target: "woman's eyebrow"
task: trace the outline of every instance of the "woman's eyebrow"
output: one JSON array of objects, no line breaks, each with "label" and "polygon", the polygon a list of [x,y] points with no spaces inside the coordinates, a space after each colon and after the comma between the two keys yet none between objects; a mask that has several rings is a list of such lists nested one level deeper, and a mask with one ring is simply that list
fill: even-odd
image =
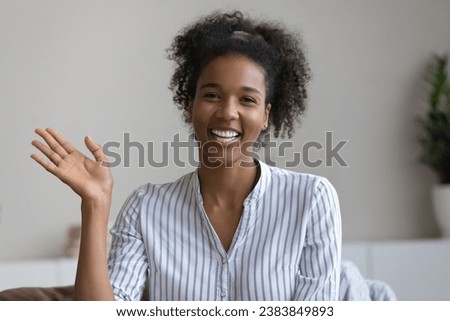
[{"label": "woman's eyebrow", "polygon": [[257,89],[253,87],[245,86],[243,86],[242,89],[246,91],[252,92],[262,95],[262,93]]},{"label": "woman's eyebrow", "polygon": [[[246,91],[253,92],[260,94],[262,94],[259,90],[253,87],[247,86],[241,86],[242,90]],[[201,85],[200,88],[201,89],[208,87],[216,88],[220,88],[221,86],[219,84],[215,83],[208,83]]]},{"label": "woman's eyebrow", "polygon": [[202,85],[201,84],[200,89],[202,89],[208,87],[217,88],[221,87],[216,83],[207,83]]}]

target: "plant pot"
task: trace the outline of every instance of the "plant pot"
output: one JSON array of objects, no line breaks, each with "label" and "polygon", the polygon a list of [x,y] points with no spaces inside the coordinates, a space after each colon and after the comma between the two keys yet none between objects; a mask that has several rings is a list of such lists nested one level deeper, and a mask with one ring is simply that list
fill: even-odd
[{"label": "plant pot", "polygon": [[432,190],[432,199],[434,214],[439,228],[444,238],[450,238],[450,184],[445,184],[443,185],[435,185]]}]

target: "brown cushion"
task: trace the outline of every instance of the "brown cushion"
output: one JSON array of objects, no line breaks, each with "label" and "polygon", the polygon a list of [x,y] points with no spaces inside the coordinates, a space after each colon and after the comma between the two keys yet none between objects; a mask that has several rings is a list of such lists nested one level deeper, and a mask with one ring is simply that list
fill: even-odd
[{"label": "brown cushion", "polygon": [[68,301],[73,300],[74,286],[64,286],[60,287],[25,287],[9,289],[0,292],[0,301]]},{"label": "brown cushion", "polygon": [[[52,287],[25,287],[8,289],[0,292],[0,301],[72,301],[74,294],[74,286]],[[148,301],[148,290],[146,286],[141,301]]]}]

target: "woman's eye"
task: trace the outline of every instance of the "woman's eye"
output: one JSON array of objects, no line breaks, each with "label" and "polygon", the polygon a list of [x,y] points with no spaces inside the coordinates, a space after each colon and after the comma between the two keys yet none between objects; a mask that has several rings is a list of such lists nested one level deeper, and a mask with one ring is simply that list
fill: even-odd
[{"label": "woman's eye", "polygon": [[216,93],[205,93],[204,96],[204,98],[213,99],[218,99],[221,97]]},{"label": "woman's eye", "polygon": [[249,104],[256,104],[257,102],[254,98],[250,97],[243,97],[242,100],[244,103]]}]

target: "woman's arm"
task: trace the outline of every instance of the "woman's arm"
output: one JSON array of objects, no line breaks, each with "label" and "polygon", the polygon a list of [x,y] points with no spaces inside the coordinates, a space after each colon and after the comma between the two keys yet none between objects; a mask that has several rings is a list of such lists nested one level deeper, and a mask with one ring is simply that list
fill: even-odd
[{"label": "woman's arm", "polygon": [[85,144],[94,157],[94,161],[80,152],[69,142],[54,129],[49,128],[45,130],[36,128],[36,133],[43,138],[46,144],[36,140],[31,143],[49,159],[47,160],[35,154],[30,155],[39,164],[66,184],[81,197],[82,230],[79,257],[75,285],[75,300],[115,300],[111,287],[107,263],[107,230],[110,209],[113,184],[112,176],[104,155],[101,146],[88,137],[85,138]]},{"label": "woman's arm", "polygon": [[103,218],[108,217],[110,209],[111,198],[92,201],[82,201],[81,207],[82,215],[81,242],[76,275],[74,300],[114,300],[114,296],[112,291],[107,264],[107,244],[108,220]]},{"label": "woman's arm", "polygon": [[316,187],[313,200],[309,212],[306,233],[305,244],[300,262],[299,283],[295,296],[295,300],[306,300],[321,301],[338,300],[340,277],[341,251],[341,218],[338,197],[334,188],[326,179],[321,178]]}]

